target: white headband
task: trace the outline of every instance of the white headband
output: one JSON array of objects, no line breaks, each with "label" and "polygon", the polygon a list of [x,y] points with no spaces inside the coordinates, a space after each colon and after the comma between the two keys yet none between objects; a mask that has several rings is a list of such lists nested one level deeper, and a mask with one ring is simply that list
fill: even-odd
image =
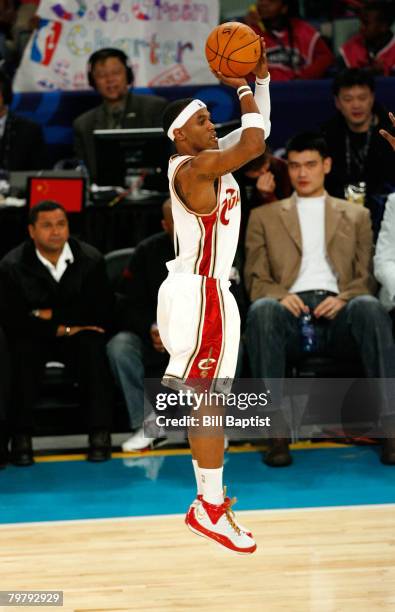
[{"label": "white headband", "polygon": [[189,119],[198,111],[203,108],[207,108],[206,104],[199,99],[195,99],[189,104],[184,109],[176,118],[171,125],[167,133],[168,137],[173,141],[175,140],[174,134],[174,130],[182,128]]}]

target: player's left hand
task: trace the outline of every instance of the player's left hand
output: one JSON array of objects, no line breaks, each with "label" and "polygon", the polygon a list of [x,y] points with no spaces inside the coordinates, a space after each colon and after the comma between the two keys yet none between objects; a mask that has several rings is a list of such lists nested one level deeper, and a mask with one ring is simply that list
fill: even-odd
[{"label": "player's left hand", "polygon": [[328,319],[334,319],[340,310],[342,310],[346,305],[346,301],[334,296],[328,297],[319,304],[314,311],[314,317],[318,319],[321,317]]},{"label": "player's left hand", "polygon": [[260,37],[261,47],[261,56],[254,70],[252,71],[258,78],[263,79],[267,77],[269,73],[267,60],[266,47],[265,41],[263,36]]},{"label": "player's left hand", "polygon": [[[387,140],[392,147],[395,152],[395,136],[391,135],[388,131],[381,129],[380,132],[381,136]],[[389,117],[391,122],[395,129],[395,116],[393,113],[389,113]]]},{"label": "player's left hand", "polygon": [[213,75],[223,84],[233,88],[237,90],[240,86],[248,85],[247,80],[243,77],[228,77],[224,75],[220,72],[217,72],[211,69],[210,69]]}]

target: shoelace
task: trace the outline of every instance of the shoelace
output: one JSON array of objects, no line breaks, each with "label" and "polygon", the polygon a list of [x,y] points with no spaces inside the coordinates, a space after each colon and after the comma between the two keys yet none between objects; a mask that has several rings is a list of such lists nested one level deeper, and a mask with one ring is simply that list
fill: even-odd
[{"label": "shoelace", "polygon": [[241,530],[238,526],[235,521],[235,514],[231,507],[237,502],[237,498],[235,497],[231,499],[230,499],[228,503],[229,504],[225,512],[228,521],[231,526],[237,534],[237,535],[241,535]]},{"label": "shoelace", "polygon": [[233,510],[231,509],[233,505],[237,502],[237,498],[235,497],[234,497],[228,501],[227,500],[227,488],[226,484],[223,488],[224,499],[226,500],[225,503],[228,506],[225,512],[228,521],[231,526],[238,535],[241,535],[241,530],[235,521],[235,514]]}]

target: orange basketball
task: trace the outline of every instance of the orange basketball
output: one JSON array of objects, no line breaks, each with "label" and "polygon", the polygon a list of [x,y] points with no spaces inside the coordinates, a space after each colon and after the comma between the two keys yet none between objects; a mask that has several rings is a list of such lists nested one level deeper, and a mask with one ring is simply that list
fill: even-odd
[{"label": "orange basketball", "polygon": [[205,52],[207,60],[210,66],[214,71],[219,72],[228,77],[243,77],[250,73],[255,67],[261,55],[261,50],[260,37],[247,25],[237,22],[229,22],[217,26],[210,34],[206,42]]}]

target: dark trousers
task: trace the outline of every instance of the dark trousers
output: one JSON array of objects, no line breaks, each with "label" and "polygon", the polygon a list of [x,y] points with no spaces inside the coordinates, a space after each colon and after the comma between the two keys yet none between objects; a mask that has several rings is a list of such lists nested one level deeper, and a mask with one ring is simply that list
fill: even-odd
[{"label": "dark trousers", "polygon": [[5,336],[1,328],[0,329],[0,429],[3,430],[5,426],[9,396],[10,376],[9,354]]},{"label": "dark trousers", "polygon": [[113,382],[106,354],[106,335],[91,331],[84,331],[70,337],[45,340],[31,337],[14,339],[10,342],[12,362],[13,379],[12,392],[12,411],[10,415],[11,429],[13,433],[31,433],[33,425],[33,418],[32,409],[37,397],[43,377],[45,365],[48,361],[60,361],[70,368],[78,381],[81,393],[81,401],[83,409],[87,411],[87,424],[90,432],[101,430],[110,431],[113,402]]},{"label": "dark trousers", "polygon": [[[333,320],[326,320],[317,325],[317,334],[321,353],[335,358],[350,359],[359,358],[363,365],[366,377],[380,379],[395,379],[395,371],[393,353],[394,349],[391,320],[386,311],[375,297],[365,295],[352,298]],[[287,358],[296,359],[302,355],[299,320],[278,301],[270,298],[262,298],[254,302],[249,309],[245,334],[245,340],[250,362],[252,378],[263,378],[270,388],[270,381],[274,381],[274,405],[281,404],[282,392],[281,380],[285,377]],[[392,382],[380,385],[380,413],[382,417],[395,415]],[[311,311],[328,296],[324,291],[300,292],[301,298]]]}]

